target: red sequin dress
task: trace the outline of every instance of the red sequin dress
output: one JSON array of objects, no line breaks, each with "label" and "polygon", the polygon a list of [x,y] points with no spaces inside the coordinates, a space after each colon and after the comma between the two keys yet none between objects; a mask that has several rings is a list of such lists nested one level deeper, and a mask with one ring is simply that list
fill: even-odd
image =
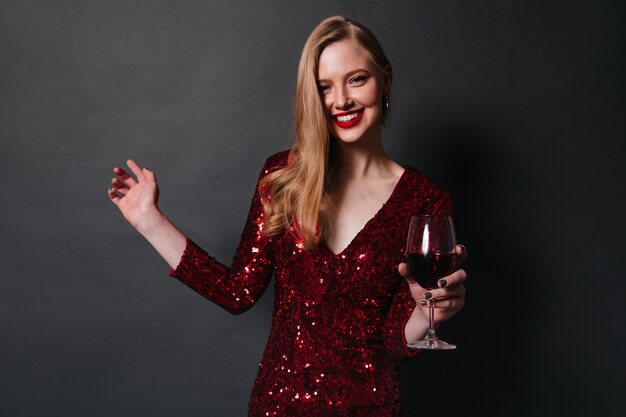
[{"label": "red sequin dress", "polygon": [[[275,297],[271,330],[251,396],[248,416],[326,416],[402,416],[398,362],[416,356],[419,352],[406,348],[404,328],[415,306],[406,282],[397,272],[398,263],[405,261],[404,249],[411,214],[451,213],[451,201],[446,191],[423,174],[407,166],[404,171],[389,199],[340,254],[334,254],[323,244],[310,251],[303,250],[301,245],[290,232],[270,237],[262,234],[263,211],[257,191],[253,198],[246,226],[230,268],[216,261],[190,240],[179,264],[170,274],[194,290],[234,314],[239,314],[250,308],[259,298],[275,272]],[[287,151],[269,157],[260,176],[285,165],[287,157]]]}]

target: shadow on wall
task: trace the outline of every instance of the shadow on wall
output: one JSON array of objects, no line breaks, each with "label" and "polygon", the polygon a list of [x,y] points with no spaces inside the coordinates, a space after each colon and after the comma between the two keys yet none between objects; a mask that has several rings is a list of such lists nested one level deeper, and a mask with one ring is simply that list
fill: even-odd
[{"label": "shadow on wall", "polygon": [[454,120],[441,120],[434,123],[416,126],[418,140],[406,141],[401,150],[402,154],[419,156],[410,163],[422,168],[450,191],[455,202],[455,222],[459,241],[468,247],[469,257],[463,267],[468,272],[466,305],[458,316],[441,326],[439,333],[442,338],[458,345],[457,351],[427,352],[420,358],[402,365],[401,374],[407,416],[429,415],[446,416],[478,415],[509,416],[524,412],[519,400],[528,390],[528,368],[524,361],[526,348],[527,330],[531,328],[526,300],[530,300],[529,282],[526,278],[524,244],[510,233],[509,223],[516,221],[515,213],[506,213],[506,200],[516,185],[512,181],[510,157],[499,143],[499,134],[487,124]]}]

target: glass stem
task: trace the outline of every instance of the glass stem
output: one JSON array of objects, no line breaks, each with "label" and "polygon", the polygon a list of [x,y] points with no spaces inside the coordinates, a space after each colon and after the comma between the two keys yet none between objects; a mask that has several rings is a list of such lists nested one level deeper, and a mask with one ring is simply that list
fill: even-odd
[{"label": "glass stem", "polygon": [[428,331],[429,336],[433,334],[434,332],[434,300],[429,300],[429,333]]}]

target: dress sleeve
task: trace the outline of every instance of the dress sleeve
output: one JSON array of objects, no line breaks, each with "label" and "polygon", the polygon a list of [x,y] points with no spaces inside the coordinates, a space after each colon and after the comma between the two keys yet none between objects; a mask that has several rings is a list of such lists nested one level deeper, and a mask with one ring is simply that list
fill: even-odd
[{"label": "dress sleeve", "polygon": [[[177,278],[187,286],[220,306],[232,314],[241,314],[253,306],[267,287],[274,269],[274,242],[275,236],[266,236],[262,232],[264,214],[257,184],[245,226],[237,249],[230,267],[219,262],[209,255],[195,243],[188,239],[186,248],[176,269],[170,271],[170,276]],[[260,179],[274,168],[273,157],[266,162],[259,178]]]},{"label": "dress sleeve", "polygon": [[[420,354],[423,350],[408,348],[404,329],[416,306],[416,302],[411,295],[408,284],[404,278],[399,276],[400,284],[394,295],[391,305],[384,324],[384,345],[389,355],[398,362],[413,358]],[[435,215],[452,215],[452,199],[447,191],[440,189],[431,194],[428,200],[429,204],[425,206],[423,213]]]},{"label": "dress sleeve", "polygon": [[418,356],[422,351],[418,349],[408,348],[404,330],[407,322],[416,306],[416,302],[412,297],[409,289],[408,284],[404,278],[400,276],[400,285],[393,298],[392,304],[386,318],[384,329],[384,344],[388,354],[396,361],[400,362]]}]

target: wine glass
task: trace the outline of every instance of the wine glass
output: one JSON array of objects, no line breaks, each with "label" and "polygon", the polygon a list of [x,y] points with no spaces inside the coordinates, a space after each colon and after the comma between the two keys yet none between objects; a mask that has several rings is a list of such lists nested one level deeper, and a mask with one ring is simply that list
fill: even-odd
[{"label": "wine glass", "polygon": [[[437,283],[439,279],[452,273],[456,263],[456,239],[453,222],[451,216],[421,215],[411,217],[407,243],[407,255],[410,271],[412,276],[421,287],[431,290],[438,287]],[[429,330],[423,339],[407,345],[408,347],[421,349],[440,350],[453,349],[457,347],[441,340],[436,335],[433,324],[433,316],[435,304],[435,299],[429,299]]]}]

